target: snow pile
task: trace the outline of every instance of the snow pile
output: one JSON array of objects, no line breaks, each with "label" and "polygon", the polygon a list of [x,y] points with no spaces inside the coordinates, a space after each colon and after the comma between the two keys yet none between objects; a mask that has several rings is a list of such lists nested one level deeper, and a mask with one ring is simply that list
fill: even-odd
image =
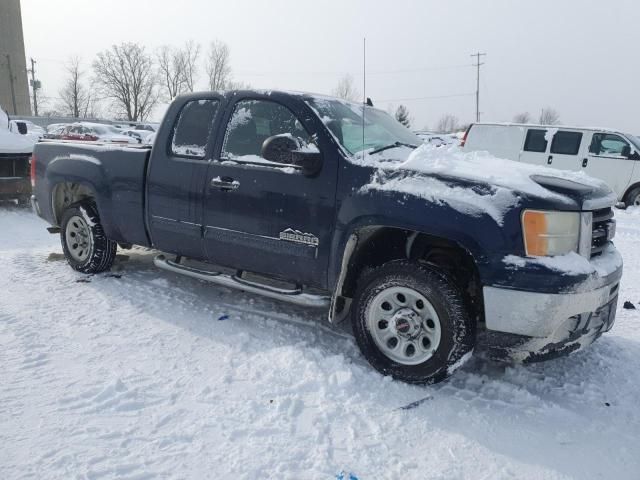
[{"label": "snow pile", "polygon": [[544,480],[637,479],[640,468],[640,418],[637,407],[640,378],[640,310],[622,310],[623,300],[640,301],[640,209],[619,213],[617,241],[628,266],[621,287],[618,315],[614,328],[586,350],[570,357],[527,366],[506,366],[472,358],[445,383],[422,387],[403,384],[378,374],[365,362],[347,328],[327,325],[325,312],[309,311],[167,273],[152,267],[153,253],[139,248],[121,252],[112,272],[87,277],[72,270],[62,258],[59,237],[47,234],[45,223],[28,212],[0,207],[0,292],[0,470],[2,479],[133,478],[333,479],[350,474],[359,479],[531,479]]}]

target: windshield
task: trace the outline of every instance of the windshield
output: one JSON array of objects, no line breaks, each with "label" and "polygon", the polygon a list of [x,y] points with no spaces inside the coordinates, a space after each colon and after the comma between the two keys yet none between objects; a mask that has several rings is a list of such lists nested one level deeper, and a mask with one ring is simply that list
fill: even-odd
[{"label": "windshield", "polygon": [[[325,124],[345,149],[352,154],[365,150],[374,150],[397,143],[418,146],[423,141],[384,111],[354,103],[335,99],[313,98],[306,101],[316,111]],[[364,111],[364,143],[363,140],[363,109]]]},{"label": "windshield", "polygon": [[627,135],[628,139],[633,143],[635,149],[639,152],[640,152],[640,138],[636,137],[638,136],[631,135]]}]

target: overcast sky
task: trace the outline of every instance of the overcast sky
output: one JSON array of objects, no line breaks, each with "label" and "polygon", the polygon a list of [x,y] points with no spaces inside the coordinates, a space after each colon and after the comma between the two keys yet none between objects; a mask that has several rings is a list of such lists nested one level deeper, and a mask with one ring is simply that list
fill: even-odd
[{"label": "overcast sky", "polygon": [[[192,39],[206,46],[213,38],[225,41],[230,47],[234,79],[244,81],[257,88],[277,88],[329,93],[344,74],[351,74],[362,92],[362,38],[367,42],[367,93],[380,108],[403,103],[409,108],[414,128],[433,127],[442,114],[453,113],[463,122],[475,120],[475,70],[470,53],[487,52],[481,72],[481,107],[483,120],[508,121],[519,112],[528,111],[536,118],[542,107],[551,106],[559,112],[563,124],[608,126],[640,134],[640,2],[636,0],[542,0],[528,1],[506,0],[409,1],[299,0],[281,1],[145,0],[22,0],[26,55],[38,61],[37,68],[45,96],[55,97],[63,81],[65,60],[72,55],[80,55],[88,69],[96,53],[122,41],[138,42],[153,50],[164,43],[178,45]],[[205,88],[204,68],[201,68],[200,87]],[[164,112],[160,108],[154,115],[158,120]]]}]

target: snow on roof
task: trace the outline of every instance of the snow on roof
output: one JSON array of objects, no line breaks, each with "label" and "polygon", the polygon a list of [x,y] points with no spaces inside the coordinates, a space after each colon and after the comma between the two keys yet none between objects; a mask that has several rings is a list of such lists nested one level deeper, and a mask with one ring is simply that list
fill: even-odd
[{"label": "snow on roof", "polygon": [[626,135],[628,134],[619,130],[606,127],[584,126],[558,125],[548,125],[528,123],[529,124],[506,122],[477,122],[471,125],[505,126],[510,127],[535,128],[540,129],[572,130],[585,131],[598,131]]}]

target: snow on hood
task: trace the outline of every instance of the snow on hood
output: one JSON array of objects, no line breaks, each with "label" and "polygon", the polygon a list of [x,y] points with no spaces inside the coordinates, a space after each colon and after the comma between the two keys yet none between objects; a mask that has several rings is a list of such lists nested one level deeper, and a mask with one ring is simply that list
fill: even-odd
[{"label": "snow on hood", "polygon": [[[580,172],[563,171],[496,158],[487,152],[464,152],[458,146],[438,147],[425,144],[413,150],[403,147],[385,151],[375,155],[368,154],[353,157],[352,161],[357,164],[377,168],[369,184],[361,190],[396,191],[417,196],[438,204],[446,203],[456,210],[466,214],[477,216],[487,214],[502,226],[504,214],[519,203],[519,193],[545,198],[565,199],[565,197],[542,186],[539,182],[541,178],[562,179],[586,190],[607,188],[605,183]],[[452,185],[446,179],[467,181],[479,187]],[[412,172],[434,176],[411,175]]]}]

